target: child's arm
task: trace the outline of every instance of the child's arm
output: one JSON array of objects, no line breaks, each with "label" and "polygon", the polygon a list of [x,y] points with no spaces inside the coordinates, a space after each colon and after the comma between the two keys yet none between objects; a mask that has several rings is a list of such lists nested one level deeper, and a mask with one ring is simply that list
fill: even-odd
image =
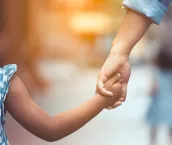
[{"label": "child's arm", "polygon": [[106,89],[110,90],[112,89],[115,95],[112,97],[104,97],[98,94],[97,94],[88,101],[85,103],[76,108],[60,114],[53,117],[51,117],[47,114],[40,108],[36,105],[36,104],[31,98],[26,89],[24,85],[18,77],[14,76],[11,81],[10,89],[5,103],[7,109],[12,116],[25,128],[32,133],[38,137],[43,139],[47,141],[55,141],[60,139],[74,132],[80,128],[102,111],[105,107],[112,105],[113,103],[119,99],[118,96],[120,96],[121,90],[121,84],[117,83],[118,84],[114,84],[119,78],[119,76],[114,77],[109,81],[105,84]]}]

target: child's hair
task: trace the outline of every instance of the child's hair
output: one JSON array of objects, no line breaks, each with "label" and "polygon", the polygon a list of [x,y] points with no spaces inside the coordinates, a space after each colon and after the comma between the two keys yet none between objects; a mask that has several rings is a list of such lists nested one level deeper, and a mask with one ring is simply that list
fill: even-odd
[{"label": "child's hair", "polygon": [[169,44],[164,43],[160,45],[160,49],[158,54],[156,58],[156,62],[155,60],[157,66],[161,69],[163,70],[167,70],[172,69],[172,53],[171,53],[172,51],[168,51],[171,49],[172,49]]}]

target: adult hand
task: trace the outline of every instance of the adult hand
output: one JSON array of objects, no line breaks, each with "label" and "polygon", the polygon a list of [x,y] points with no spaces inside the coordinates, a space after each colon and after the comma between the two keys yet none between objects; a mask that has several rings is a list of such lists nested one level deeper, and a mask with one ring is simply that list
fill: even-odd
[{"label": "adult hand", "polygon": [[112,93],[107,91],[103,88],[104,83],[112,76],[115,74],[120,73],[121,77],[120,81],[122,84],[122,92],[121,97],[118,102],[112,106],[113,108],[118,106],[125,100],[127,92],[127,87],[130,75],[131,69],[130,71],[129,56],[131,51],[137,42],[140,40],[147,30],[152,23],[152,20],[141,14],[131,10],[128,10],[128,11],[122,23],[121,24],[117,34],[113,42],[113,45],[110,54],[102,68],[99,74],[97,84],[97,90],[99,94],[106,96],[112,96]]},{"label": "adult hand", "polygon": [[120,78],[119,82],[123,83],[122,84],[122,91],[120,99],[114,105],[109,107],[109,109],[114,108],[115,108],[120,105],[121,105],[121,103],[125,101],[127,92],[127,87],[130,76],[131,71],[130,66],[129,59],[128,55],[124,54],[116,53],[111,53],[108,57],[102,68],[99,73],[98,77],[97,86],[97,92],[104,96],[111,96],[113,95],[112,92],[107,91],[104,87],[104,83],[109,79],[115,74],[120,73]]}]

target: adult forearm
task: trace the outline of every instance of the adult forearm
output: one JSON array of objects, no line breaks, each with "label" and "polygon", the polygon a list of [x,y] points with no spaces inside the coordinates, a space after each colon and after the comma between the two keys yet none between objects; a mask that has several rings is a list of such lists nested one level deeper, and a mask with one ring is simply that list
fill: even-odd
[{"label": "adult forearm", "polygon": [[152,23],[152,21],[148,18],[136,12],[129,10],[126,15],[115,38],[113,42],[113,47],[112,45],[111,53],[122,53],[128,55],[129,55],[131,51],[137,42],[140,40],[147,30]]}]

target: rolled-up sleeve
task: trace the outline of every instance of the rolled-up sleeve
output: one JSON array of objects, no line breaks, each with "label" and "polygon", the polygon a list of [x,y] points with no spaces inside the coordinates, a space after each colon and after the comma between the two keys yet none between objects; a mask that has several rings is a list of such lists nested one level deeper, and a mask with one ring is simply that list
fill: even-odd
[{"label": "rolled-up sleeve", "polygon": [[131,9],[144,15],[151,19],[154,23],[159,24],[160,24],[161,21],[163,17],[168,10],[168,6],[169,6],[171,0],[124,0],[123,5],[126,8]]}]

